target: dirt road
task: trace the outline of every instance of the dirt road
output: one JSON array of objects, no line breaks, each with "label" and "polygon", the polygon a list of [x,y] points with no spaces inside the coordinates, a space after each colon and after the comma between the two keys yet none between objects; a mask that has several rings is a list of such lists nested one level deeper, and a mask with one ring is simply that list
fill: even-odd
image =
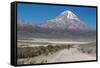
[{"label": "dirt road", "polygon": [[52,58],[50,59],[49,57],[49,60],[47,59],[48,62],[63,62],[74,61],[78,61],[91,60],[96,60],[96,57],[91,56],[80,52],[76,49],[78,48],[70,48],[69,50],[67,49],[62,50],[59,52],[51,56],[48,56]]},{"label": "dirt road", "polygon": [[77,46],[74,47],[69,49],[67,49],[61,50],[55,53],[47,55],[47,56],[42,55],[40,56],[30,58],[22,59],[18,59],[18,64],[22,63],[23,64],[32,64],[45,63],[50,63],[61,62],[65,62],[78,61],[92,60],[96,60],[96,57],[94,57],[84,53],[81,53],[77,48]]}]

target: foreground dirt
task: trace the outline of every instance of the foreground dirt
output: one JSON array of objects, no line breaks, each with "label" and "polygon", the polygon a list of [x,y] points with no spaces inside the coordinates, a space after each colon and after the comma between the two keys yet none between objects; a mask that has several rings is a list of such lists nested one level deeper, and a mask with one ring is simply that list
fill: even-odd
[{"label": "foreground dirt", "polygon": [[96,60],[96,57],[94,56],[89,55],[81,52],[76,48],[78,47],[72,47],[74,48],[66,49],[62,50],[52,54],[46,55],[48,56],[43,55],[31,58],[22,59],[18,59],[18,62],[16,63],[21,64],[31,64],[44,63],[49,63],[62,62],[66,62],[77,61],[81,61],[92,60]]}]

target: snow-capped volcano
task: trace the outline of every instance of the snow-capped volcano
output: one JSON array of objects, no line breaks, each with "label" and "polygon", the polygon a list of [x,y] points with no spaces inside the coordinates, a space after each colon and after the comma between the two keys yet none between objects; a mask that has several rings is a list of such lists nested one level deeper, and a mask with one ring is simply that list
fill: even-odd
[{"label": "snow-capped volcano", "polygon": [[44,23],[40,25],[29,24],[25,24],[24,22],[24,24],[19,22],[18,25],[18,38],[22,38],[37,37],[41,37],[45,38],[43,37],[49,38],[53,37],[54,38],[59,38],[57,37],[61,38],[63,37],[64,38],[68,38],[68,37],[72,38],[77,37],[83,38],[87,38],[91,36],[91,38],[94,38],[96,35],[96,31],[94,30],[90,30],[90,28],[81,20],[80,19],[77,15],[72,12],[72,11],[67,10],[63,12],[59,14],[59,15],[52,19],[47,21]]},{"label": "snow-capped volcano", "polygon": [[71,11],[67,10],[63,12],[62,11],[61,15],[65,15],[68,19],[74,19],[79,20],[78,17]]},{"label": "snow-capped volcano", "polygon": [[63,12],[57,16],[53,19],[47,21],[47,23],[41,25],[41,27],[48,28],[49,28],[56,29],[54,28],[59,29],[66,29],[70,30],[68,29],[75,30],[83,30],[87,29],[87,28],[86,24],[81,21],[72,11],[67,10]]}]

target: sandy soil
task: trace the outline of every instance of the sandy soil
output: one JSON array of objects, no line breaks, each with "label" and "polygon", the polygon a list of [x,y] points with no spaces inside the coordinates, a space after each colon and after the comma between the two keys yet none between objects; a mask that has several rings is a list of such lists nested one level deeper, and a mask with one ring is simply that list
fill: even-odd
[{"label": "sandy soil", "polygon": [[96,58],[92,56],[79,52],[76,48],[72,48],[68,50],[66,49],[65,49],[61,51],[55,56],[54,55],[54,59],[53,57],[49,60],[47,61],[52,62],[63,62],[74,61],[78,61],[91,60],[95,60]]},{"label": "sandy soil", "polygon": [[79,61],[92,60],[96,60],[96,58],[97,57],[93,56],[83,53],[82,53],[76,48],[78,47],[72,47],[74,48],[66,49],[62,50],[57,52],[53,54],[50,54],[46,56],[43,55],[32,58],[22,59],[18,59],[18,63],[21,64],[19,63],[26,64],[31,64],[44,63],[49,63],[62,62],[66,62],[75,61]]},{"label": "sandy soil", "polygon": [[[28,45],[29,48],[30,47],[43,46],[48,46],[48,44],[57,44],[55,45],[60,44],[69,44],[73,45],[77,44],[75,45],[85,44],[92,43],[90,42],[85,42],[73,41],[59,40],[60,41],[56,40],[53,40],[43,39],[44,40],[40,39],[36,40],[38,39],[34,40],[30,40],[32,41],[28,40],[18,40],[18,45],[19,47],[24,44],[25,44],[25,45],[22,47],[27,47],[27,46],[24,46],[26,45]],[[35,44],[34,45],[34,43],[35,43]],[[41,43],[41,44],[40,45],[40,43]]]}]

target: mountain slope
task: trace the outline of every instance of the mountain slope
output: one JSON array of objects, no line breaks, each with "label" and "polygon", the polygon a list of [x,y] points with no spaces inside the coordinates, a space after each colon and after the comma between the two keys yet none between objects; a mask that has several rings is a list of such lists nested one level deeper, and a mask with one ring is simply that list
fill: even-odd
[{"label": "mountain slope", "polygon": [[17,23],[18,25],[18,29],[17,27],[18,33],[18,37],[20,38],[24,38],[28,37],[26,38],[32,37],[30,38],[35,37],[41,37],[45,38],[45,37],[49,38],[53,37],[54,38],[60,38],[58,37],[63,38],[79,38],[77,37],[84,38],[93,38],[91,37],[95,38],[96,34],[96,30],[93,30],[88,27],[84,22],[80,20],[81,19],[77,17],[72,11],[67,10],[63,12],[57,16],[53,19],[49,20],[43,24],[39,25],[29,24],[21,23]]},{"label": "mountain slope", "polygon": [[78,31],[79,30],[86,30],[87,28],[86,24],[85,24],[72,12],[68,10],[67,10],[63,12],[53,19],[52,19],[48,21],[47,22],[47,23],[41,25],[41,27],[48,28],[57,29],[61,29],[74,30]]}]

